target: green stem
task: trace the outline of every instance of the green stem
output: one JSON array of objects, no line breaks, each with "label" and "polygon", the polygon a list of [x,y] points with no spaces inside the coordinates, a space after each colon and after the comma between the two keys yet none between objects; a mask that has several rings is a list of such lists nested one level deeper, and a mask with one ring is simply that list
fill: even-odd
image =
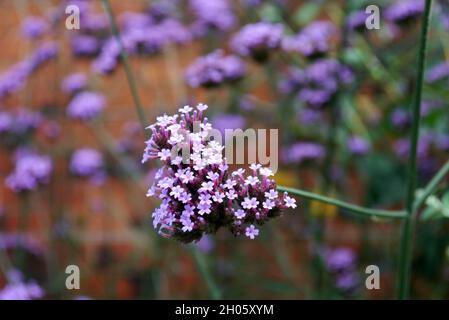
[{"label": "green stem", "polygon": [[403,222],[399,256],[397,295],[398,299],[407,299],[409,296],[411,272],[411,265],[413,246],[414,223],[416,214],[413,210],[415,193],[417,182],[417,146],[419,134],[420,118],[421,100],[423,88],[423,79],[424,75],[428,33],[430,18],[432,0],[426,0],[425,6],[425,10],[422,23],[421,35],[418,60],[416,85],[413,106],[413,117],[412,130],[410,138],[410,150],[408,168],[408,175],[406,201],[406,206],[407,214]]},{"label": "green stem", "polygon": [[131,67],[129,63],[128,56],[125,50],[122,42],[120,36],[118,27],[113,14],[112,9],[110,5],[109,0],[102,0],[102,3],[110,22],[111,30],[119,45],[120,49],[120,53],[123,63],[129,86],[134,102],[137,114],[140,122],[143,129],[147,126],[145,114],[143,108],[138,92],[137,86]]},{"label": "green stem", "polygon": [[449,172],[449,162],[448,160],[445,164],[437,173],[428,184],[424,189],[420,196],[417,198],[414,204],[413,208],[413,212],[415,212],[419,210],[429,196],[434,193],[435,190],[439,184],[446,176]]},{"label": "green stem", "polygon": [[192,246],[192,252],[196,261],[197,265],[202,277],[206,284],[208,288],[211,295],[212,299],[217,300],[221,299],[222,295],[220,290],[217,285],[210,271],[206,260],[203,254],[194,246]]},{"label": "green stem", "polygon": [[398,219],[403,218],[407,215],[405,211],[395,211],[385,210],[371,209],[348,203],[335,199],[320,195],[314,193],[293,188],[286,187],[282,186],[278,186],[278,191],[285,191],[307,199],[313,200],[337,206],[338,207],[352,212],[362,216],[369,217],[379,217],[383,218]]}]

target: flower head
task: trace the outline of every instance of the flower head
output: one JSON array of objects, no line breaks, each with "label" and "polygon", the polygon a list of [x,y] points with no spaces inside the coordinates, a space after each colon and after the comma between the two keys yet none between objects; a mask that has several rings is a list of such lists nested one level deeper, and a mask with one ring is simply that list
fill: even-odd
[{"label": "flower head", "polygon": [[104,108],[106,103],[105,96],[96,92],[86,91],[80,93],[73,98],[69,104],[67,108],[67,113],[70,118],[83,120],[85,121],[90,120],[99,116]]},{"label": "flower head", "polygon": [[7,187],[16,192],[35,190],[39,185],[48,183],[53,167],[51,159],[49,157],[30,152],[25,152],[21,153],[17,153],[16,165],[14,171],[6,178],[5,182]]},{"label": "flower head", "polygon": [[253,57],[256,61],[263,62],[268,58],[270,51],[280,48],[283,34],[283,26],[280,24],[274,24],[266,22],[259,22],[257,23],[245,25],[231,40],[231,46],[235,52],[241,55]]},{"label": "flower head", "polygon": [[[280,214],[281,208],[296,207],[293,199],[286,194],[278,195],[274,180],[270,179],[271,171],[256,164],[252,165],[253,171],[251,176],[245,177],[243,168],[229,173],[226,160],[223,156],[221,143],[214,141],[208,141],[208,134],[213,128],[204,117],[205,105],[199,104],[195,110],[185,107],[177,114],[172,116],[166,115],[157,118],[157,122],[149,127],[152,132],[151,138],[147,142],[142,162],[152,159],[160,159],[163,165],[156,176],[148,194],[159,198],[162,202],[153,214],[153,224],[165,237],[172,237],[183,242],[191,242],[199,239],[205,234],[214,233],[221,227],[227,228],[235,235],[245,235],[253,239],[260,233],[253,225],[261,225]],[[173,164],[171,160],[173,156],[183,156],[183,149],[189,154],[181,162]],[[182,141],[172,143],[171,138],[177,135],[184,135]]]},{"label": "flower head", "polygon": [[200,57],[189,66],[186,72],[186,82],[192,87],[213,87],[218,86],[224,83],[230,83],[239,80],[244,76],[246,69],[242,60],[236,56],[232,55],[225,56],[223,50],[217,50],[209,54],[201,57]]},{"label": "flower head", "polygon": [[338,30],[334,24],[328,21],[315,21],[308,25],[295,36],[286,38],[283,43],[284,50],[299,52],[307,57],[318,55],[320,55],[329,51],[332,38],[336,36]]}]

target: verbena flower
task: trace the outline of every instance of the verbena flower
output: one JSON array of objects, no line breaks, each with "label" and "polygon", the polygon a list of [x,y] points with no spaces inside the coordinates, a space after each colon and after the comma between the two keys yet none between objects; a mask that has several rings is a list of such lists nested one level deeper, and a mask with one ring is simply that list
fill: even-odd
[{"label": "verbena flower", "polygon": [[[282,208],[296,208],[296,201],[285,193],[276,192],[276,183],[270,178],[272,171],[257,164],[252,164],[248,176],[244,176],[244,168],[230,173],[226,159],[222,156],[223,147],[220,141],[209,141],[208,137],[213,128],[203,115],[208,106],[199,104],[194,111],[189,105],[181,109],[179,113],[171,116],[165,115],[158,117],[156,123],[148,127],[152,132],[143,156],[143,162],[152,159],[159,159],[163,166],[155,175],[155,180],[149,189],[147,195],[159,198],[162,202],[152,215],[154,227],[164,236],[171,237],[186,243],[200,239],[205,234],[215,233],[221,227],[227,228],[235,235],[245,235],[252,239],[258,236],[258,226],[279,215]],[[187,149],[189,154],[183,156],[181,148]]]},{"label": "verbena flower", "polygon": [[371,147],[368,141],[365,139],[359,136],[351,136],[347,141],[350,152],[356,155],[362,155],[367,153],[370,151]]},{"label": "verbena flower", "polygon": [[299,99],[308,106],[314,108],[321,108],[331,101],[337,91],[342,85],[351,83],[354,77],[352,71],[346,66],[334,59],[320,59],[311,64],[304,69],[291,69],[287,79],[280,83],[281,91],[288,93],[297,93]]},{"label": "verbena flower", "polygon": [[104,160],[102,154],[98,151],[94,149],[88,148],[82,148],[75,151],[72,156],[70,162],[70,171],[74,174],[81,177],[100,178],[104,176]]},{"label": "verbena flower", "polygon": [[347,27],[351,30],[365,30],[366,28],[366,21],[368,17],[368,14],[364,11],[366,10],[359,10],[357,11],[351,12],[346,19],[346,23]]},{"label": "verbena flower", "polygon": [[85,89],[87,85],[87,78],[85,74],[83,73],[72,73],[64,78],[62,82],[61,87],[62,91],[69,94],[73,94],[78,92],[81,90]]},{"label": "verbena flower", "polygon": [[336,288],[346,292],[354,290],[360,282],[359,276],[357,272],[357,257],[354,251],[350,248],[340,247],[342,248],[330,249],[325,250],[324,255],[324,260],[326,268],[330,272],[334,282]]},{"label": "verbena flower", "polygon": [[224,136],[226,128],[227,129],[239,129],[245,127],[246,123],[246,119],[242,116],[237,114],[218,114],[211,119],[211,122],[214,128],[220,131],[223,136]]},{"label": "verbena flower", "polygon": [[299,52],[305,56],[310,57],[323,54],[329,51],[332,38],[338,34],[338,30],[334,24],[328,21],[315,21],[308,25],[295,36],[286,38],[283,42],[283,48],[288,51],[292,51]]},{"label": "verbena flower", "polygon": [[51,159],[47,156],[37,154],[35,153],[25,152],[23,153],[18,153],[16,157],[14,171],[6,178],[5,183],[7,187],[16,192],[29,191],[36,189],[40,185],[48,183],[53,167]]},{"label": "verbena flower", "polygon": [[101,47],[101,42],[95,36],[91,35],[78,34],[70,37],[70,43],[73,55],[80,57],[93,57],[99,54]]},{"label": "verbena flower", "polygon": [[273,50],[278,49],[281,45],[283,34],[283,26],[280,24],[276,24],[265,22],[257,22],[259,23],[250,24],[243,26],[241,30],[231,39],[231,46],[234,51],[240,55],[253,57],[256,61],[263,62],[269,57],[269,53]]},{"label": "verbena flower", "polygon": [[239,57],[232,55],[225,56],[223,50],[215,50],[215,51],[207,55],[200,57],[191,64],[186,71],[186,82],[192,87],[214,87],[226,83],[231,83],[240,79],[246,74],[246,68],[243,61]]},{"label": "verbena flower", "polygon": [[18,135],[23,135],[37,128],[42,122],[42,117],[40,113],[32,111],[24,107],[20,107],[12,111],[6,111],[0,112],[0,133],[8,133]]},{"label": "verbena flower", "polygon": [[67,114],[70,118],[83,120],[85,121],[93,119],[99,116],[102,112],[105,107],[106,101],[105,97],[100,93],[88,91],[85,91],[80,93],[73,97],[69,104],[67,108]]},{"label": "verbena flower", "polygon": [[30,16],[32,17],[27,17],[22,24],[22,33],[24,37],[30,39],[34,39],[38,38],[42,36],[47,32],[49,27],[48,24],[43,18]]},{"label": "verbena flower", "polygon": [[25,86],[26,82],[33,72],[35,71],[45,63],[53,59],[57,56],[58,50],[57,45],[53,42],[44,42],[28,57],[19,63],[15,64],[6,71],[0,75],[0,99],[4,98],[9,95],[19,91]]},{"label": "verbena flower", "polygon": [[424,2],[426,1],[420,0],[399,0],[394,3],[388,7],[385,11],[385,18],[390,21],[400,23],[398,22],[403,22],[408,20],[419,16],[423,13],[424,9]]},{"label": "verbena flower", "polygon": [[449,77],[449,62],[445,61],[434,66],[429,70],[427,71],[426,76],[426,81],[430,83],[431,83],[446,79],[446,81]]},{"label": "verbena flower", "polygon": [[196,20],[193,27],[194,31],[198,34],[203,35],[210,31],[227,31],[231,29],[236,22],[236,18],[231,6],[231,2],[228,0],[189,0],[190,7],[196,17]]},{"label": "verbena flower", "polygon": [[282,153],[282,160],[287,164],[297,164],[309,160],[319,160],[324,158],[325,154],[325,148],[321,144],[310,142],[299,142],[285,148]]},{"label": "verbena flower", "polygon": [[16,270],[10,270],[7,274],[7,278],[8,282],[4,288],[0,290],[0,300],[26,300],[39,299],[43,297],[45,293],[43,289],[33,280],[29,281],[25,281],[23,275],[20,271]]}]

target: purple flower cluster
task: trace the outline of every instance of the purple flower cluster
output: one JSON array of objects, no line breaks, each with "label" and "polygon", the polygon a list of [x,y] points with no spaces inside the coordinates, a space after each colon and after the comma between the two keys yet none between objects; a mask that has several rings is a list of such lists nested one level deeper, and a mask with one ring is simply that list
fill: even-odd
[{"label": "purple flower cluster", "polygon": [[72,49],[72,53],[77,57],[92,57],[98,55],[101,49],[101,41],[96,37],[92,35],[82,34],[75,34],[70,39],[70,44]]},{"label": "purple flower cluster", "polygon": [[[123,29],[121,33],[121,40],[125,50],[129,54],[155,54],[161,52],[166,45],[173,44],[184,44],[192,41],[192,36],[189,30],[177,20],[171,19],[166,19],[154,24],[151,18],[147,15],[133,14],[128,13],[122,17]],[[94,70],[100,73],[105,74],[112,72],[118,64],[120,56],[120,45],[113,36],[104,43],[99,56],[94,61],[92,66]]]},{"label": "purple flower cluster", "polygon": [[29,110],[25,108],[19,108],[11,112],[5,111],[0,111],[0,133],[6,133],[18,135],[22,135],[32,130],[37,128],[42,122],[42,117],[40,113],[34,112]]},{"label": "purple flower cluster", "polygon": [[87,78],[85,74],[83,73],[72,73],[64,78],[62,82],[61,87],[62,91],[68,94],[72,95],[86,88],[87,86]]},{"label": "purple flower cluster", "polygon": [[320,144],[315,143],[311,142],[299,142],[285,148],[282,152],[282,159],[284,163],[289,164],[298,164],[304,161],[311,160],[319,160],[325,157],[325,148]]},{"label": "purple flower cluster", "polygon": [[70,162],[70,171],[74,174],[81,177],[88,177],[92,178],[104,176],[104,162],[103,157],[101,153],[94,149],[88,148],[82,148],[75,151],[72,156]]},{"label": "purple flower cluster", "polygon": [[283,42],[283,48],[288,51],[298,52],[307,57],[311,57],[325,53],[329,50],[332,38],[338,35],[338,30],[333,23],[326,21],[315,21],[308,25],[295,36],[286,38]]},{"label": "purple flower cluster", "polygon": [[26,282],[21,272],[17,270],[10,270],[7,275],[8,281],[7,285],[0,290],[0,300],[27,300],[38,299],[42,298],[45,294],[43,289],[34,281],[30,281]]},{"label": "purple flower cluster", "polygon": [[203,35],[210,31],[227,31],[233,27],[236,22],[236,17],[231,7],[231,2],[228,0],[190,0],[189,4],[192,11],[196,17],[196,20],[193,27],[195,34]]},{"label": "purple flower cluster", "polygon": [[26,18],[22,24],[22,33],[25,38],[30,39],[34,39],[38,38],[42,36],[47,32],[49,27],[47,22],[43,19],[39,17],[35,17],[31,16]]},{"label": "purple flower cluster", "polygon": [[246,74],[246,68],[243,61],[239,57],[232,55],[225,56],[223,50],[215,50],[215,51],[204,56],[199,57],[190,65],[186,71],[186,82],[192,87],[214,87],[226,83],[231,83],[240,79]]},{"label": "purple flower cluster", "polygon": [[449,62],[445,61],[434,66],[429,70],[427,72],[426,76],[426,80],[427,82],[431,83],[446,79],[446,81],[449,77]]},{"label": "purple flower cluster", "polygon": [[16,156],[16,163],[14,171],[6,178],[5,182],[6,186],[15,192],[30,191],[36,189],[39,185],[48,183],[53,167],[51,159],[49,157],[30,152],[19,153]]},{"label": "purple flower cluster", "polygon": [[[251,239],[257,238],[259,231],[255,225],[262,225],[271,218],[278,216],[282,208],[296,208],[296,201],[285,193],[281,194],[277,191],[275,181],[269,178],[273,175],[272,171],[257,164],[252,164],[250,176],[244,177],[245,169],[229,172],[227,162],[222,154],[223,146],[219,141],[209,141],[209,136],[214,127],[203,116],[203,112],[207,109],[207,105],[199,104],[195,110],[189,106],[182,107],[177,114],[171,116],[165,115],[157,118],[157,122],[148,128],[153,132],[143,155],[143,162],[152,159],[159,159],[164,166],[156,173],[154,182],[148,191],[148,196],[155,196],[162,200],[162,204],[153,213],[153,225],[164,236],[171,237],[186,243],[201,239],[204,234],[214,233],[221,227],[227,228],[235,235],[245,235]],[[186,149],[189,155],[184,154]]]},{"label": "purple flower cluster", "polygon": [[424,9],[424,0],[399,0],[390,6],[385,10],[385,18],[390,21],[400,23],[419,16],[423,13]]},{"label": "purple flower cluster", "polygon": [[351,12],[348,16],[346,20],[346,24],[349,30],[362,30],[366,29],[366,20],[368,16],[368,14],[364,11],[366,10],[359,10],[357,11]]},{"label": "purple flower cluster", "polygon": [[220,131],[222,135],[224,135],[226,129],[240,129],[246,126],[246,121],[244,117],[240,115],[236,114],[218,114],[211,119],[211,122],[214,128]]},{"label": "purple flower cluster", "polygon": [[358,136],[351,136],[348,140],[348,147],[351,153],[355,154],[356,155],[363,155],[369,152],[371,148],[371,146],[367,140],[362,137]]},{"label": "purple flower cluster", "polygon": [[329,249],[324,252],[324,261],[327,269],[331,274],[336,288],[346,292],[354,290],[358,285],[360,281],[356,268],[357,258],[355,253],[351,248],[340,247],[342,248]]},{"label": "purple flower cluster", "polygon": [[[417,155],[419,160],[418,165],[419,174],[424,178],[430,178],[439,169],[439,164],[435,155],[436,151],[448,153],[449,149],[449,135],[441,133],[437,134],[427,132],[420,135],[417,147]],[[403,139],[396,140],[393,145],[394,151],[399,159],[404,162],[408,160],[409,155],[410,143],[408,138],[401,138]]]},{"label": "purple flower cluster", "polygon": [[276,24],[265,22],[259,22],[257,23],[245,25],[237,34],[235,34],[231,41],[231,46],[234,51],[240,55],[253,57],[256,61],[261,62],[265,61],[268,57],[271,51],[277,49],[281,46],[283,35],[283,26],[280,24]]},{"label": "purple flower cluster", "polygon": [[0,236],[0,250],[24,250],[33,255],[38,256],[42,254],[44,250],[42,245],[33,237],[29,234],[23,233],[2,233]]},{"label": "purple flower cluster", "polygon": [[320,59],[306,67],[304,70],[296,69],[290,70],[288,78],[280,84],[282,91],[288,93],[298,93],[298,98],[309,107],[316,108],[320,108],[330,101],[338,89],[341,84],[347,84],[353,82],[353,73],[347,66],[343,65],[334,59]]},{"label": "purple flower cluster", "polygon": [[105,107],[106,101],[105,97],[101,94],[96,92],[88,91],[83,91],[74,96],[70,102],[67,108],[67,114],[70,118],[75,119],[79,119],[85,121],[93,119],[99,116],[102,112]]},{"label": "purple flower cluster", "polygon": [[55,58],[58,52],[57,45],[53,42],[45,42],[38,47],[28,58],[14,65],[8,70],[0,74],[0,99],[4,98],[9,95],[19,91],[25,86],[27,80],[31,75],[35,71],[42,65],[48,61]]}]

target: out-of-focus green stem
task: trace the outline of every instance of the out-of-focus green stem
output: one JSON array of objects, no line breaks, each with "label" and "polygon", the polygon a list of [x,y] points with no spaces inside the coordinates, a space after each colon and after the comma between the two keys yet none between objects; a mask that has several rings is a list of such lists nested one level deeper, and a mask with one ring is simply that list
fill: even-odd
[{"label": "out-of-focus green stem", "polygon": [[119,45],[120,49],[120,53],[123,63],[128,82],[134,102],[137,114],[140,122],[144,130],[147,125],[145,115],[141,101],[139,96],[136,82],[129,62],[128,57],[121,40],[118,27],[113,14],[112,9],[110,5],[109,0],[102,0],[102,3],[110,22],[111,30]]},{"label": "out-of-focus green stem", "polygon": [[411,265],[413,246],[413,237],[416,212],[414,212],[414,200],[417,182],[417,146],[419,134],[421,101],[423,88],[423,81],[424,75],[428,33],[431,11],[432,0],[426,0],[421,32],[417,70],[417,75],[414,102],[413,103],[413,115],[412,130],[410,138],[410,150],[408,168],[408,175],[406,201],[406,205],[407,215],[403,221],[400,245],[397,286],[397,297],[400,299],[408,299],[410,290]]},{"label": "out-of-focus green stem", "polygon": [[394,219],[398,219],[403,218],[407,215],[405,211],[394,211],[373,209],[367,208],[352,204],[339,200],[309,192],[294,188],[291,188],[282,186],[278,186],[277,189],[280,191],[285,191],[295,195],[300,196],[307,199],[318,201],[324,203],[330,204],[357,214],[361,216],[370,217],[376,217]]},{"label": "out-of-focus green stem", "polygon": [[205,282],[209,290],[211,296],[213,300],[218,300],[222,298],[222,296],[221,292],[214,279],[210,271],[210,269],[204,256],[198,249],[198,248],[192,245],[191,250],[193,254],[199,270],[203,279]]}]

